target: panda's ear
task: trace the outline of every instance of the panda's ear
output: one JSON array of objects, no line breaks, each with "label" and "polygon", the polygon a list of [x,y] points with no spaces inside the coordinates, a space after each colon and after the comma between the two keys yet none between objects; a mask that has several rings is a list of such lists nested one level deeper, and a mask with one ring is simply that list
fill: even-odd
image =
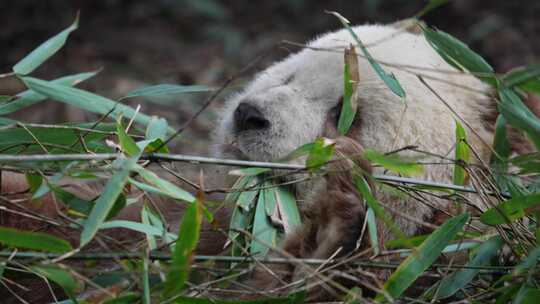
[{"label": "panda's ear", "polygon": [[343,97],[340,97],[338,103],[327,112],[326,115],[325,121],[323,125],[323,131],[321,136],[329,138],[335,138],[339,136],[339,133],[337,129],[340,114],[342,109]]}]

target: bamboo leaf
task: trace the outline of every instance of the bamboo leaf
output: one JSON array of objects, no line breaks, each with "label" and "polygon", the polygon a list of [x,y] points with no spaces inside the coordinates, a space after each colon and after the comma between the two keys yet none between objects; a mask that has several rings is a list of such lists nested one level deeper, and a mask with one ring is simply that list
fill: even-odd
[{"label": "bamboo leaf", "polygon": [[[255,203],[255,198],[260,191],[257,189],[253,190],[249,190],[243,191],[239,194],[236,204],[239,208],[241,208],[246,212],[250,212],[253,207]],[[246,183],[245,189],[246,188],[250,188],[254,186],[258,183],[258,179],[256,178],[251,178],[247,185]]]},{"label": "bamboo leaf", "polygon": [[[170,182],[159,177],[153,172],[142,167],[142,166],[137,165],[132,169],[135,171],[146,181],[153,185],[159,190],[157,193],[163,194],[172,198],[189,202],[195,202],[195,197],[188,192],[184,190]],[[145,184],[131,180],[130,181],[131,183],[144,190],[152,189],[147,187],[141,186]]]},{"label": "bamboo leaf", "polygon": [[117,120],[117,133],[120,146],[121,147],[123,152],[130,156],[138,155],[141,152],[139,148],[135,142],[132,138],[128,136],[122,124],[121,120],[122,120],[120,115]]},{"label": "bamboo leaf", "polygon": [[488,265],[490,261],[497,253],[504,243],[500,237],[496,236],[488,240],[481,245],[476,252],[475,256],[465,265],[472,268],[467,268],[457,271],[446,277],[441,281],[436,298],[439,299],[450,297],[460,289],[465,287],[479,273],[480,269],[474,267],[478,267]]},{"label": "bamboo leaf", "polygon": [[[52,99],[72,105],[88,111],[100,114],[107,114],[110,110],[114,109],[110,115],[116,119],[121,114],[130,119],[134,118],[136,122],[146,125],[150,122],[151,118],[147,115],[142,113],[136,113],[135,109],[126,105],[116,102],[104,97],[82,90],[57,84],[51,82],[30,77],[22,77],[23,82],[32,90],[38,93],[46,96]],[[173,133],[175,131],[170,128],[169,132]]]},{"label": "bamboo leaf", "polygon": [[82,247],[91,241],[110,212],[128,180],[130,171],[134,168],[138,159],[138,156],[127,159],[116,159],[113,165],[117,170],[112,176],[106,185],[101,196],[96,200],[95,205],[92,209],[88,218],[85,222],[83,230],[81,234],[80,245]]},{"label": "bamboo leaf", "polygon": [[354,31],[351,29],[349,21],[338,13],[336,12],[329,12],[338,18],[343,25],[348,31],[352,36],[357,43],[366,58],[372,67],[378,75],[392,92],[401,98],[405,98],[406,94],[399,82],[392,73],[387,73],[374,58],[373,58]]},{"label": "bamboo leaf", "polygon": [[[463,227],[469,219],[469,215],[465,213],[452,218],[448,220],[441,226],[431,233],[431,234],[420,246],[415,249],[414,253],[405,259],[385,283],[383,289],[388,295],[394,299],[399,298],[404,291],[435,261],[445,247]],[[384,295],[380,294],[376,296],[376,300],[381,301],[385,299]]]},{"label": "bamboo leaf", "polygon": [[454,170],[453,183],[456,185],[466,185],[468,178],[468,174],[464,167],[459,163],[463,162],[465,164],[469,161],[470,155],[469,147],[467,144],[467,136],[465,130],[457,120],[455,121],[456,127],[456,141],[455,156],[456,164],[454,164]]},{"label": "bamboo leaf", "polygon": [[302,156],[307,155],[313,150],[316,144],[316,143],[312,142],[314,143],[308,143],[301,146],[296,149],[280,160],[283,161],[289,161],[295,159],[296,159]]},{"label": "bamboo leaf", "polygon": [[538,150],[540,148],[540,119],[533,114],[528,107],[524,105],[519,96],[514,91],[504,88],[499,90],[500,101],[498,104],[498,108],[500,112],[511,126],[525,132],[533,142]]},{"label": "bamboo leaf", "polygon": [[179,294],[188,278],[190,270],[190,266],[193,253],[196,248],[199,239],[202,222],[202,203],[198,200],[196,200],[190,204],[183,215],[177,241],[173,253],[173,259],[165,282],[163,294],[164,297],[170,297]]},{"label": "bamboo leaf", "polygon": [[[230,193],[229,193],[225,199],[226,204],[234,204],[233,213],[230,220],[228,237],[232,241],[236,241],[239,235],[238,230],[247,230],[248,226],[250,223],[250,218],[251,212],[247,212],[244,208],[240,207],[240,196],[244,195],[244,198],[242,198],[243,204],[248,202],[249,209],[247,210],[251,211],[253,207],[251,207],[254,202],[249,199],[249,195],[246,199],[246,192],[242,191],[243,192],[237,191],[246,188],[250,182],[253,182],[254,177],[243,177],[238,179],[235,183],[232,188],[232,189],[238,190]],[[237,252],[237,247],[236,242],[233,242],[232,254],[235,255]]]},{"label": "bamboo leaf", "polygon": [[165,84],[158,84],[160,85],[149,86],[141,88],[136,89],[128,93],[123,97],[120,100],[128,98],[137,97],[162,96],[163,95],[175,95],[180,94],[191,93],[206,92],[213,91],[213,89],[203,85],[187,85]]},{"label": "bamboo leaf", "polygon": [[324,138],[318,138],[314,143],[311,150],[308,155],[306,162],[306,166],[312,171],[316,170],[328,162],[332,157],[334,150],[335,142],[332,140]]},{"label": "bamboo leaf", "polygon": [[[76,124],[58,125],[58,127],[53,127],[46,125],[41,126],[36,124],[24,128],[16,126],[0,129],[0,150],[4,153],[17,153],[23,144],[26,148],[25,153],[29,154],[34,153],[43,152],[33,137],[43,144],[51,148],[49,150],[50,154],[61,153],[66,153],[66,149],[70,154],[74,151],[84,151],[84,148],[80,142],[80,138],[77,133],[89,131],[83,139],[89,149],[94,152],[110,152],[110,148],[106,147],[102,140],[116,129],[113,124],[101,124],[92,129],[88,129],[92,124]],[[80,128],[86,131],[80,131],[76,128]]]},{"label": "bamboo leaf", "polygon": [[540,289],[534,288],[530,286],[527,284],[523,284],[520,290],[519,290],[512,303],[519,304],[534,304],[538,303],[538,299],[540,299]]},{"label": "bamboo leaf", "polygon": [[486,74],[476,76],[489,84],[494,85],[495,81],[492,75],[494,72],[493,68],[479,55],[472,50],[465,44],[449,34],[439,30],[434,30],[424,27],[423,29],[425,37],[430,44],[447,63],[462,71],[467,71],[471,73]]},{"label": "bamboo leaf", "polygon": [[367,208],[366,216],[369,238],[371,246],[375,255],[379,255],[379,241],[377,229],[377,225],[374,210],[370,207]]},{"label": "bamboo leaf", "polygon": [[[252,234],[253,238],[250,248],[250,254],[258,256],[265,256],[268,252],[270,248],[268,246],[276,247],[277,243],[277,230],[270,221],[270,217],[268,216],[265,208],[267,201],[274,200],[273,195],[273,190],[269,189],[264,189],[259,196],[258,199],[254,217]],[[265,188],[271,185],[266,183],[262,186]]]},{"label": "bamboo leaf", "polygon": [[112,220],[103,223],[100,225],[100,229],[104,229],[123,228],[139,232],[145,234],[149,236],[163,236],[163,231],[154,226],[137,222],[130,221],[124,220]]},{"label": "bamboo leaf", "polygon": [[152,116],[147,128],[145,136],[147,140],[151,140],[152,141],[158,139],[165,140],[167,136],[168,125],[167,120],[163,119],[165,118],[160,118],[156,116]]},{"label": "bamboo leaf", "polygon": [[390,229],[393,234],[401,239],[407,239],[403,232],[397,226],[392,219],[383,208],[377,200],[372,193],[371,188],[366,179],[363,175],[359,174],[353,174],[354,183],[356,188],[360,193],[370,209],[372,209],[376,217],[383,221],[386,226]]},{"label": "bamboo leaf", "polygon": [[357,101],[357,89],[360,81],[358,59],[354,46],[352,44],[350,47],[345,49],[344,56],[344,92],[341,112],[339,117],[338,126],[338,130],[341,135],[345,135],[347,133],[355,118],[358,106]]},{"label": "bamboo leaf", "polygon": [[450,1],[448,0],[429,0],[428,4],[418,13],[414,16],[418,18],[419,18],[425,15],[429,12],[439,7],[448,3]]},{"label": "bamboo leaf", "polygon": [[264,204],[267,216],[270,218],[275,215],[279,215],[277,213],[277,206],[275,190],[275,186],[271,183],[267,183],[266,185],[271,188],[261,190],[261,194],[265,196],[264,199]]},{"label": "bamboo leaf", "polygon": [[301,225],[301,219],[300,214],[297,203],[294,196],[288,188],[281,186],[275,188],[275,192],[276,200],[283,225],[285,233],[286,234],[292,233],[295,229]]},{"label": "bamboo leaf", "polygon": [[506,201],[493,208],[486,211],[481,215],[480,220],[487,225],[492,225],[505,224],[517,220],[534,211],[535,207],[540,204],[540,193],[535,193],[527,195],[513,198]]},{"label": "bamboo leaf", "polygon": [[418,175],[422,173],[424,169],[422,165],[400,158],[395,155],[384,155],[374,150],[366,149],[364,152],[364,158],[369,161],[373,163],[377,164],[391,171],[408,176]]},{"label": "bamboo leaf", "polygon": [[[27,90],[23,92],[16,95],[16,99],[8,103],[0,105],[0,115],[5,115],[11,113],[30,106],[40,102],[46,99],[47,97],[31,90]],[[82,73],[63,77],[51,81],[51,83],[67,86],[74,86],[96,75],[98,71]]]},{"label": "bamboo leaf", "polygon": [[64,289],[66,293],[70,298],[75,299],[75,293],[78,288],[79,290],[79,285],[70,272],[67,270],[51,266],[32,266],[31,270],[41,275],[54,282]]},{"label": "bamboo leaf", "polygon": [[6,227],[0,227],[0,243],[10,247],[43,251],[57,253],[63,253],[72,250],[71,244],[67,241],[62,239],[45,233],[25,231]]},{"label": "bamboo leaf", "polygon": [[518,87],[523,90],[529,92],[540,94],[540,64],[534,64],[523,67],[519,67],[508,72],[502,79],[502,86],[504,87],[511,88]]},{"label": "bamboo leaf", "polygon": [[67,28],[58,34],[52,37],[43,43],[20,61],[13,67],[13,71],[17,74],[21,75],[25,75],[30,73],[33,71],[49,58],[57,52],[65,43],[70,33],[75,30],[78,26],[78,15],[74,22]]},{"label": "bamboo leaf", "polygon": [[261,168],[251,167],[249,168],[237,169],[229,171],[228,175],[239,176],[252,176],[259,175],[259,174],[271,171],[271,169],[267,168]]}]

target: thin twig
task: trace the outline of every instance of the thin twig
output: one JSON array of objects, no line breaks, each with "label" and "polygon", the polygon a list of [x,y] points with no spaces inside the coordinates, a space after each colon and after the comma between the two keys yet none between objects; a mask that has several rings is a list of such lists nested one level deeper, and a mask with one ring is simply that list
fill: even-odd
[{"label": "thin twig", "polygon": [[[141,252],[115,252],[85,253],[77,253],[65,259],[70,260],[110,260],[111,258],[122,259],[136,259],[141,258]],[[310,265],[332,264],[340,262],[342,259],[311,259],[291,258],[266,257],[257,259],[259,262],[267,264],[296,264],[300,263]],[[450,269],[474,269],[479,270],[483,273],[501,274],[505,274],[513,270],[515,267],[507,266],[481,266],[459,265],[451,265]],[[193,260],[197,262],[214,261],[223,262],[246,263],[246,257],[223,256],[195,255]],[[364,259],[351,261],[349,264],[369,268],[396,269],[401,263],[385,262],[376,262]],[[63,254],[35,252],[19,252],[14,255],[14,260],[27,259],[52,259],[60,257]],[[160,260],[167,261],[172,259],[171,253],[151,252],[148,257],[151,260]],[[431,269],[443,268],[450,267],[447,264],[432,264]],[[14,254],[10,251],[0,251],[0,257],[8,257]]]}]

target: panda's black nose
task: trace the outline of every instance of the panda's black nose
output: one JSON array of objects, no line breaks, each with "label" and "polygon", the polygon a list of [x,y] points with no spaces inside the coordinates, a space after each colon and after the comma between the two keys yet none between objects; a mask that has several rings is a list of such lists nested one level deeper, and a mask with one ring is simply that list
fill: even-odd
[{"label": "panda's black nose", "polygon": [[246,103],[240,103],[236,109],[234,113],[234,120],[235,128],[237,132],[253,130],[259,130],[267,128],[270,126],[270,122],[266,119],[259,109],[256,108],[256,107]]}]

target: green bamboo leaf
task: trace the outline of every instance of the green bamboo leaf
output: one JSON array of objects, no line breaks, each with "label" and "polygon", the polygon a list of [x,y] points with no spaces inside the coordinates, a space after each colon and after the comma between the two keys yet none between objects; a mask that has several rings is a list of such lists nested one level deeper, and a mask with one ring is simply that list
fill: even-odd
[{"label": "green bamboo leaf", "polygon": [[332,140],[324,138],[318,138],[314,143],[311,150],[308,155],[306,162],[306,166],[312,171],[316,170],[327,163],[327,162],[331,160],[334,150],[335,142]]},{"label": "green bamboo leaf", "polygon": [[514,304],[534,304],[538,303],[538,299],[540,299],[540,289],[535,288],[524,283],[512,302]]},{"label": "green bamboo leaf", "polygon": [[514,91],[504,88],[499,90],[500,101],[498,104],[498,108],[500,112],[511,126],[525,132],[535,145],[537,149],[540,149],[540,119],[533,113],[532,113],[528,107],[524,105],[519,96]]},{"label": "green bamboo leaf", "polygon": [[172,262],[164,284],[163,297],[170,297],[179,294],[182,290],[188,278],[190,270],[190,266],[193,253],[196,248],[199,239],[202,222],[202,203],[196,199],[194,202],[190,204],[183,215],[177,241],[173,253]]},{"label": "green bamboo leaf", "polygon": [[[188,192],[184,190],[170,182],[159,177],[154,173],[136,164],[133,169],[135,171],[146,181],[153,185],[158,189],[160,194],[163,194],[172,198],[189,202],[195,201],[195,197]],[[138,187],[143,184],[142,183],[131,180],[129,181]],[[150,189],[147,187],[144,189],[143,185],[143,190]]]},{"label": "green bamboo leaf", "polygon": [[149,236],[162,236],[164,232],[156,227],[150,225],[137,222],[130,221],[124,220],[113,220],[102,223],[99,228],[104,229],[123,228],[139,232],[145,234]]},{"label": "green bamboo leaf", "polygon": [[[239,194],[236,204],[239,208],[241,208],[246,212],[250,212],[251,210],[254,206],[255,202],[255,197],[261,192],[257,189],[253,190],[243,191]],[[258,183],[258,179],[256,178],[251,178],[249,182],[247,183],[245,188],[249,188],[253,187]]]},{"label": "green bamboo leaf", "polygon": [[540,79],[535,79],[533,80],[532,80],[525,82],[519,86],[520,89],[526,92],[529,92],[534,94],[538,96],[540,96]]},{"label": "green bamboo leaf", "polygon": [[465,185],[468,179],[467,172],[464,167],[459,163],[462,162],[466,164],[469,160],[470,156],[469,146],[467,144],[467,136],[465,130],[457,120],[455,121],[456,127],[455,133],[456,135],[456,141],[455,156],[456,164],[454,164],[454,168],[453,183],[456,185]]},{"label": "green bamboo leaf", "polygon": [[[469,218],[469,214],[465,213],[452,218],[448,220],[441,226],[431,233],[431,234],[420,246],[415,249],[414,253],[405,259],[385,283],[383,289],[388,295],[394,299],[399,298],[404,291],[435,261],[445,247],[465,225]],[[380,293],[375,300],[382,301],[386,298]]]},{"label": "green bamboo leaf", "polygon": [[276,199],[275,186],[271,184],[273,183],[269,183],[266,185],[272,188],[266,189],[262,189],[260,195],[266,196],[264,198],[264,204],[266,213],[269,218],[273,216],[278,215],[277,210],[277,204]]},{"label": "green bamboo leaf", "polygon": [[[0,115],[5,115],[11,113],[30,106],[40,102],[46,99],[47,97],[43,95],[37,93],[31,90],[27,90],[23,92],[16,95],[16,99],[8,103],[0,105]],[[63,77],[51,81],[51,83],[67,86],[74,86],[96,75],[98,71],[82,73]]]},{"label": "green bamboo leaf", "polygon": [[9,102],[10,101],[14,98],[13,96],[5,95],[0,95],[0,104]]},{"label": "green bamboo leaf", "polygon": [[268,172],[272,170],[269,168],[261,168],[251,167],[249,168],[237,169],[229,171],[228,175],[239,176],[253,176]]},{"label": "green bamboo leaf", "polygon": [[488,225],[492,225],[505,224],[514,221],[523,217],[529,213],[533,211],[528,208],[534,209],[533,207],[537,206],[540,202],[540,193],[535,193],[510,199],[486,211],[481,215],[480,220],[484,223]]},{"label": "green bamboo leaf", "polygon": [[59,238],[45,233],[25,231],[4,227],[0,227],[0,243],[11,247],[25,249],[37,250],[56,253],[63,253],[72,250],[70,243],[65,240]]},{"label": "green bamboo leaf", "polygon": [[[106,114],[114,108],[110,115],[115,118],[122,114],[129,119],[135,119],[136,122],[146,125],[150,122],[151,117],[145,114],[136,112],[132,107],[116,102],[104,97],[82,90],[57,84],[51,82],[30,77],[22,77],[23,82],[32,90],[38,93],[46,96],[52,99],[72,105],[94,113],[102,114]],[[174,133],[174,129],[169,128],[169,132]]]},{"label": "green bamboo leaf", "polygon": [[120,147],[121,147],[123,152],[130,156],[138,155],[141,152],[139,148],[133,139],[129,136],[127,134],[123,126],[122,125],[122,119],[120,115],[117,120],[117,133],[119,141]]},{"label": "green bamboo leaf", "polygon": [[[276,247],[277,243],[277,229],[272,224],[266,210],[267,203],[275,200],[274,194],[272,189],[264,189],[259,196],[258,199],[253,222],[253,228],[252,233],[253,239],[251,242],[250,253],[255,256],[265,256],[268,252],[270,248],[268,246]],[[272,185],[269,183],[264,183],[262,187],[266,188]]]},{"label": "green bamboo leaf", "polygon": [[448,3],[450,1],[448,0],[429,0],[428,4],[418,13],[414,16],[417,18],[419,18],[423,16],[429,12],[439,7]]},{"label": "green bamboo leaf", "polygon": [[145,136],[147,140],[152,140],[152,141],[157,139],[166,140],[167,138],[168,123],[167,122],[164,118],[160,118],[156,116],[152,116],[147,128]]},{"label": "green bamboo leaf", "polygon": [[490,261],[497,253],[504,243],[499,236],[495,236],[482,244],[476,252],[475,256],[468,262],[466,266],[471,267],[462,269],[453,273],[449,276],[445,277],[440,283],[436,297],[438,299],[450,297],[460,289],[465,287],[478,274],[480,270],[478,267],[488,265]]},{"label": "green bamboo leaf", "polygon": [[58,34],[50,38],[34,50],[15,65],[13,66],[13,70],[16,74],[23,75],[29,74],[33,71],[49,58],[57,52],[65,43],[68,37],[71,32],[77,29],[78,25],[78,15],[74,22],[67,28]]},{"label": "green bamboo leaf", "polygon": [[[246,188],[250,182],[253,182],[253,177],[248,176],[239,178],[232,187],[235,191],[231,192],[227,195],[225,199],[225,203],[230,206],[233,205],[233,213],[230,220],[228,236],[230,240],[236,240],[239,234],[236,230],[247,230],[247,228],[250,223],[250,216],[251,212],[247,212],[239,206],[239,199],[241,195],[245,193],[245,192],[241,190]],[[236,255],[238,247],[233,241],[232,255]]]},{"label": "green bamboo leaf", "polygon": [[365,57],[378,75],[392,92],[401,98],[405,98],[406,94],[399,82],[392,73],[387,73],[374,58],[373,58],[354,31],[351,29],[349,21],[338,13],[336,12],[329,12],[338,18],[343,25],[348,31],[352,36],[362,51]]},{"label": "green bamboo leaf", "polygon": [[30,193],[35,193],[43,183],[43,177],[39,174],[26,173],[25,175],[26,181],[28,184]]},{"label": "green bamboo leaf", "polygon": [[2,117],[0,117],[0,126],[14,125],[18,123],[18,121]]},{"label": "green bamboo leaf", "polygon": [[524,154],[511,158],[510,162],[521,169],[520,174],[540,173],[540,152],[534,152],[532,153]]},{"label": "green bamboo leaf", "polygon": [[493,144],[493,149],[495,153],[491,155],[490,163],[493,169],[499,174],[504,174],[507,172],[508,166],[507,162],[511,152],[510,144],[508,140],[506,129],[506,120],[501,114],[497,118],[495,126],[495,134]]},{"label": "green bamboo leaf", "polygon": [[212,88],[210,88],[204,85],[186,85],[164,84],[158,84],[160,85],[149,86],[141,88],[136,89],[128,93],[123,97],[120,100],[128,98],[137,97],[162,96],[163,95],[173,95],[189,93],[209,92],[215,90]]},{"label": "green bamboo leaf", "polygon": [[419,236],[414,236],[403,239],[402,238],[389,240],[385,243],[385,247],[388,249],[396,249],[407,248],[409,244],[410,245],[414,247],[418,246],[430,235],[417,235]]},{"label": "green bamboo leaf", "polygon": [[279,160],[284,162],[296,159],[302,156],[307,155],[313,150],[316,144],[317,143],[308,143],[301,146],[290,153],[286,156]]},{"label": "green bamboo leaf", "polygon": [[504,87],[511,88],[518,87],[522,90],[538,94],[540,94],[540,64],[534,64],[523,67],[519,67],[508,72],[502,79],[502,86]]},{"label": "green bamboo leaf", "polygon": [[372,208],[368,207],[367,209],[366,216],[367,225],[370,243],[374,254],[377,255],[379,254],[379,239],[377,229],[377,225],[376,221],[375,214]]},{"label": "green bamboo leaf", "polygon": [[379,165],[391,171],[407,176],[412,176],[422,174],[424,169],[422,165],[406,160],[401,158],[396,155],[384,155],[374,150],[366,149],[364,152],[364,158],[375,164]]},{"label": "green bamboo leaf", "polygon": [[125,186],[128,180],[130,172],[135,166],[139,156],[136,156],[128,159],[118,159],[113,162],[113,165],[117,170],[108,181],[102,194],[96,201],[88,218],[85,222],[84,225],[80,240],[80,246],[83,247],[91,241],[110,212]]},{"label": "green bamboo leaf", "polygon": [[360,79],[359,75],[358,58],[354,46],[351,45],[350,48],[346,48],[344,54],[344,93],[342,103],[342,107],[338,122],[338,130],[341,135],[345,135],[350,128],[355,118],[358,106],[357,102],[356,93]]},{"label": "green bamboo leaf", "polygon": [[[521,184],[521,182],[518,177],[509,175],[508,172],[508,164],[511,153],[511,147],[507,137],[507,125],[506,120],[503,115],[498,115],[495,126],[495,134],[493,144],[494,153],[492,153],[490,160],[490,166],[493,173],[494,179],[497,184],[502,191],[510,193],[512,197],[522,196],[527,193],[526,189]],[[528,162],[522,163],[527,169],[522,167],[525,171],[529,169],[529,165],[534,166],[538,158],[539,157],[533,157],[533,163],[529,164]],[[538,168],[540,171],[540,161],[538,164]],[[520,174],[526,174],[523,170]],[[517,166],[521,167],[518,163]]]},{"label": "green bamboo leaf", "polygon": [[490,84],[495,86],[495,81],[493,77],[494,70],[483,58],[472,50],[465,44],[449,34],[439,30],[434,30],[423,27],[425,37],[430,44],[447,63],[462,71],[467,71],[471,73],[485,74],[487,75],[478,75],[477,77]]},{"label": "green bamboo leaf", "polygon": [[300,214],[297,203],[294,196],[289,189],[283,186],[275,187],[275,192],[276,200],[279,210],[285,233],[292,233],[295,229],[301,225],[301,219]]},{"label": "green bamboo leaf", "polygon": [[362,174],[356,174],[356,172],[353,176],[354,183],[356,188],[360,193],[370,209],[372,209],[376,217],[383,221],[385,225],[389,228],[394,235],[399,238],[404,240],[407,238],[405,235],[394,222],[391,216],[390,217],[377,200],[372,193],[371,188],[366,179]]},{"label": "green bamboo leaf", "polygon": [[[102,140],[114,132],[115,128],[114,124],[100,124],[93,129],[89,129],[92,124],[84,124],[64,124],[57,127],[53,127],[46,125],[41,126],[36,124],[23,128],[16,125],[8,128],[0,129],[0,150],[4,153],[17,153],[23,145],[27,147],[24,152],[28,154],[39,152],[37,153],[42,153],[43,151],[36,142],[33,136],[40,142],[48,147],[51,154],[60,153],[72,153],[75,151],[84,151],[84,147],[80,142],[80,138],[78,134],[85,133],[84,140],[90,150],[96,152],[110,152],[110,148],[108,148]],[[76,130],[80,127],[83,131]]]},{"label": "green bamboo leaf", "polygon": [[52,266],[34,266],[29,269],[41,275],[54,282],[64,289],[66,293],[71,299],[75,300],[75,293],[79,288],[79,284],[68,270]]},{"label": "green bamboo leaf", "polygon": [[[141,210],[141,223],[145,225],[148,225],[158,229],[159,231],[163,231],[164,229],[164,225],[163,227],[162,222],[158,217],[154,215],[152,209],[146,203]],[[154,235],[146,234],[146,238],[148,243],[148,247],[151,251],[157,248],[157,241]],[[151,220],[151,217],[155,217],[154,216],[158,219],[158,223],[155,222]]]}]

